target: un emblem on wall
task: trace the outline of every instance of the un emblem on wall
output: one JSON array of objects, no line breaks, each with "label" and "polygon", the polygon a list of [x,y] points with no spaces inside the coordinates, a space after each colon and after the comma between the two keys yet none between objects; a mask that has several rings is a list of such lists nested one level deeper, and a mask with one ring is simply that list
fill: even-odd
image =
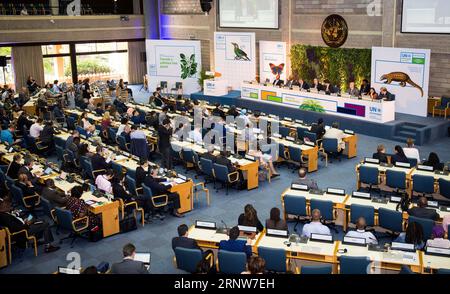
[{"label": "un emblem on wall", "polygon": [[344,44],[347,38],[348,34],[348,28],[347,24],[345,20],[342,16],[335,14],[330,15],[323,21],[321,29],[321,33],[323,41],[329,46],[334,48],[338,48]]}]

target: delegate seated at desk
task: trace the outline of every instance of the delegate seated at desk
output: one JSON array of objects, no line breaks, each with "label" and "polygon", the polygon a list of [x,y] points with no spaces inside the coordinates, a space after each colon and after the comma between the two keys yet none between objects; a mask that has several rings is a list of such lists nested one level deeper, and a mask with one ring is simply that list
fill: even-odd
[{"label": "delegate seated at desk", "polygon": [[378,99],[383,99],[387,101],[393,101],[395,96],[391,93],[388,91],[386,87],[382,87],[381,89],[380,87],[380,93],[378,97],[380,98]]},{"label": "delegate seated at desk", "polygon": [[386,150],[383,144],[381,144],[377,146],[377,152],[372,155],[372,158],[377,159],[378,159],[380,163],[387,163],[388,161],[387,155],[386,154]]},{"label": "delegate seated at desk", "polygon": [[91,158],[92,167],[93,171],[100,170],[106,170],[110,168],[111,168],[112,164],[111,162],[107,163],[105,158],[102,155],[103,150],[102,146],[98,145],[96,148],[96,152]]},{"label": "delegate seated at desk", "polygon": [[355,87],[355,83],[353,81],[349,83],[349,89],[347,90],[347,94],[348,94],[354,97],[359,97],[360,95],[360,91]]},{"label": "delegate seated at desk", "polygon": [[43,188],[41,196],[45,199],[49,201],[52,206],[57,207],[65,207],[67,203],[68,198],[66,197],[64,193],[57,190],[53,179],[47,179],[45,182],[45,187]]},{"label": "delegate seated at desk", "polygon": [[285,220],[281,219],[280,214],[281,214],[279,209],[277,207],[273,207],[270,211],[270,218],[266,220],[266,229],[283,230],[287,230],[288,228],[287,224]]},{"label": "delegate seated at desk", "polygon": [[241,214],[238,219],[238,225],[253,227],[256,227],[257,231],[258,232],[262,232],[264,229],[264,227],[258,218],[256,209],[251,204],[247,204],[244,208],[244,213]]},{"label": "delegate seated at desk", "polygon": [[312,86],[311,84],[310,90],[312,89],[318,91],[322,91],[323,89],[323,85],[318,82],[320,81],[316,78],[314,78],[313,81]]},{"label": "delegate seated at desk", "polygon": [[298,80],[298,84],[296,85],[298,85],[300,89],[307,90],[311,89],[310,88],[309,84],[302,79],[301,78]]},{"label": "delegate seated at desk", "polygon": [[307,237],[310,238],[312,233],[313,234],[331,235],[330,229],[326,226],[321,223],[321,213],[319,209],[314,209],[312,212],[312,219],[311,223],[305,224],[303,228],[301,236]]},{"label": "delegate seated at desk", "polygon": [[336,94],[340,91],[339,90],[336,86],[332,85],[330,81],[327,79],[324,80],[324,86],[323,84],[322,90],[325,91],[325,95]]},{"label": "delegate seated at desk", "polygon": [[324,122],[322,118],[319,118],[317,122],[318,123],[313,123],[311,126],[310,132],[313,133],[315,133],[317,135],[317,139],[322,139],[322,138],[326,131],[325,130],[325,126]]},{"label": "delegate seated at desk", "polygon": [[342,139],[346,136],[345,135],[343,131],[339,129],[339,124],[336,122],[335,121],[332,125],[332,127],[326,131],[323,137],[325,139],[337,139],[338,147],[339,152],[342,153],[343,149],[345,149],[345,143]]},{"label": "delegate seated at desk", "polygon": [[292,184],[305,185],[309,188],[307,189],[318,189],[318,186],[316,181],[307,178],[307,170],[304,168],[300,168],[298,171],[298,178],[292,181]]},{"label": "delegate seated at desk", "polygon": [[375,236],[371,232],[367,231],[366,230],[366,221],[364,217],[359,217],[356,223],[356,230],[349,231],[345,236],[345,237],[358,238],[365,239],[366,244],[378,244],[378,242]]},{"label": "delegate seated at desk", "polygon": [[136,249],[133,244],[129,243],[123,247],[123,261],[113,264],[111,268],[111,274],[149,274],[149,273],[143,262],[134,260]]},{"label": "delegate seated at desk", "polygon": [[426,197],[420,197],[417,204],[418,206],[412,208],[408,210],[408,214],[415,217],[428,219],[436,221],[439,220],[440,217],[436,210],[431,208],[427,208],[428,206],[428,201]]},{"label": "delegate seated at desk", "polygon": [[231,228],[229,232],[229,240],[224,240],[220,241],[219,246],[219,250],[224,250],[234,252],[242,252],[246,253],[247,257],[250,257],[252,254],[252,249],[250,245],[250,239],[244,240],[238,240],[239,234],[240,236],[240,231],[238,227],[236,226],[232,228]]}]

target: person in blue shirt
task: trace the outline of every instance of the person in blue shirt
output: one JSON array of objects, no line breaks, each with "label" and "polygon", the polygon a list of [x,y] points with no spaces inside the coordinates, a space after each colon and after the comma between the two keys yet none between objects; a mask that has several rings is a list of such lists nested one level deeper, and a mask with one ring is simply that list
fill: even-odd
[{"label": "person in blue shirt", "polygon": [[234,252],[242,252],[246,253],[247,257],[250,257],[252,254],[252,250],[250,245],[248,245],[248,241],[244,240],[237,240],[239,236],[240,232],[239,228],[236,226],[232,228],[231,228],[229,232],[229,240],[222,240],[219,244],[219,250],[224,250]]},{"label": "person in blue shirt", "polygon": [[3,125],[2,128],[2,130],[0,134],[0,142],[6,142],[10,145],[15,144],[20,142],[20,140],[14,140],[13,131],[14,133],[14,127],[12,126]]},{"label": "person in blue shirt", "polygon": [[138,124],[145,123],[145,117],[144,120],[141,114],[138,110],[134,110],[133,115],[131,118],[131,120],[134,124]]}]

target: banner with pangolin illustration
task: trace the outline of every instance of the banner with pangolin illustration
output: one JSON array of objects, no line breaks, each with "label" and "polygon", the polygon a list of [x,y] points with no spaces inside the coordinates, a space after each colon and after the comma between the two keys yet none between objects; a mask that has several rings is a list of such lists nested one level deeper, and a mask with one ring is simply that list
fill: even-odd
[{"label": "banner with pangolin illustration", "polygon": [[383,47],[372,47],[372,66],[371,83],[377,92],[380,93],[380,88],[385,87],[390,93],[395,95],[396,106],[396,112],[427,117],[427,105],[429,81],[430,53],[430,49],[393,48]]}]

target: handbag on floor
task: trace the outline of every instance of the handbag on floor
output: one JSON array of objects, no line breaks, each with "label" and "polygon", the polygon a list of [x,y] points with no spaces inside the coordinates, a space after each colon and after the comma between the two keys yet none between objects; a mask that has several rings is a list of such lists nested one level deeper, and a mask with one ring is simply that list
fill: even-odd
[{"label": "handbag on floor", "polygon": [[123,233],[129,232],[137,229],[137,225],[136,218],[132,215],[134,214],[130,214],[120,221],[120,232]]}]

